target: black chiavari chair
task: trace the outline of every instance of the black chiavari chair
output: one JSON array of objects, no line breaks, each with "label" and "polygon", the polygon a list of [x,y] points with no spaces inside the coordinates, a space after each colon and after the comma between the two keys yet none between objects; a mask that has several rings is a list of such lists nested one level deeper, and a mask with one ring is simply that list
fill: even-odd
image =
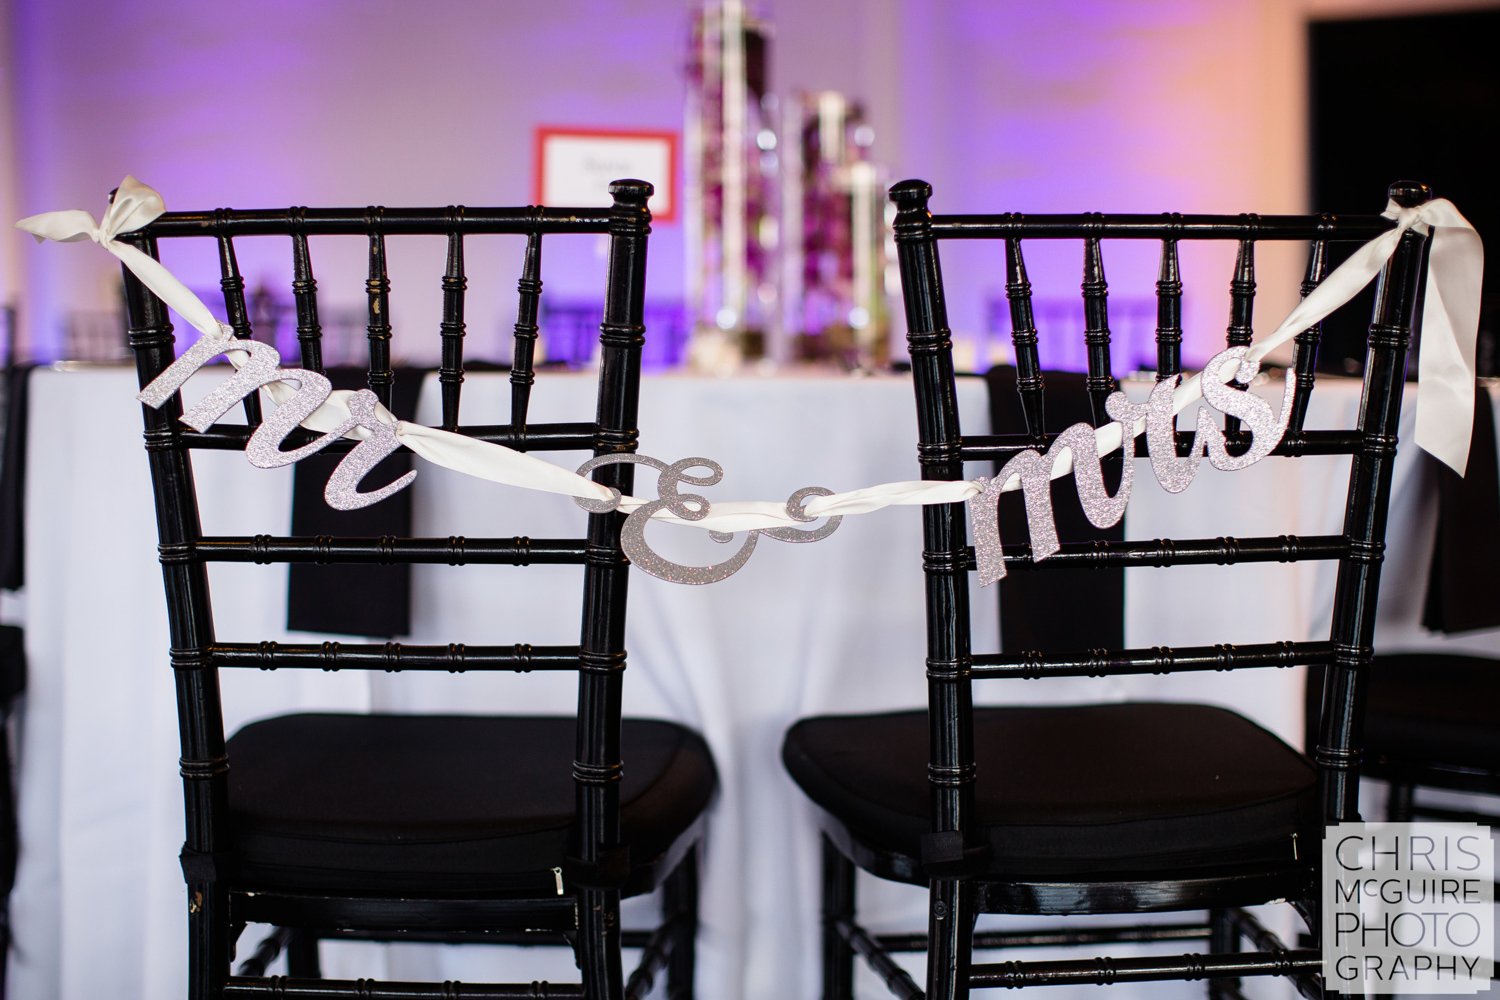
[{"label": "black chiavari chair", "polygon": [[[22,584],[22,501],[26,428],[25,413],[28,367],[15,365],[16,308],[10,304],[0,305],[0,401],[0,591],[19,589]],[[23,630],[17,626],[0,625],[0,1000],[6,996],[7,971],[12,934],[9,907],[10,894],[15,884],[19,846],[16,791],[13,778],[15,734],[18,702],[25,693],[27,679]]]},{"label": "black chiavari chair", "polygon": [[[1365,711],[1365,775],[1387,784],[1386,819],[1392,823],[1426,819],[1500,826],[1493,798],[1500,795],[1500,726],[1496,725],[1495,705],[1500,703],[1500,658],[1457,651],[1429,649],[1377,654],[1369,672]],[[1500,608],[1487,581],[1500,549],[1500,539],[1492,530],[1500,511],[1492,397],[1482,389],[1477,395],[1469,464],[1462,478],[1434,460],[1425,463],[1435,482],[1438,524],[1424,602],[1423,627],[1437,633],[1473,633],[1500,628]],[[1307,694],[1309,707],[1321,697],[1322,675],[1316,669],[1310,673]],[[1432,791],[1460,794],[1433,796]]]},{"label": "black chiavari chair", "polygon": [[9,898],[15,884],[19,847],[16,795],[13,780],[12,744],[14,740],[12,721],[16,714],[15,708],[26,687],[26,668],[23,631],[16,626],[0,626],[0,1000],[5,998],[9,952],[13,936],[10,923]]},{"label": "black chiavari chair", "polygon": [[[1376,596],[1408,347],[1425,270],[1425,237],[1409,230],[1382,275],[1369,340],[1363,401],[1355,428],[1305,430],[1317,328],[1296,338],[1297,387],[1288,429],[1273,456],[1351,455],[1346,518],[1342,535],[1072,542],[1038,563],[1027,545],[1008,540],[1003,559],[1008,570],[1338,560],[1335,601],[1328,640],[1146,649],[1028,649],[991,653],[971,650],[968,573],[978,568],[961,503],[923,508],[929,700],[925,711],[803,719],[787,733],[782,755],[794,779],[820,809],[824,837],[823,938],[825,1000],[851,997],[856,952],[902,998],[956,998],[978,988],[1207,978],[1214,997],[1238,996],[1240,976],[1287,975],[1307,996],[1321,996],[1318,950],[1285,948],[1243,907],[1291,900],[1316,935],[1316,867],[1323,824],[1357,819],[1361,686],[1371,660]],[[1158,329],[1159,378],[1180,373],[1182,283],[1177,250],[1181,241],[1226,240],[1238,250],[1230,287],[1229,345],[1250,343],[1256,245],[1268,241],[1311,241],[1305,292],[1324,276],[1330,242],[1369,240],[1394,224],[1378,216],[1116,216],[930,215],[928,184],[908,180],[891,191],[917,406],[920,463],[924,480],[964,479],[964,465],[1048,447],[1057,435],[1044,433],[1044,396],[1022,248],[1030,241],[1066,239],[1082,243],[1087,382],[1096,426],[1109,422],[1104,403],[1113,391],[1101,240],[1152,240],[1161,246]],[[1170,673],[1298,664],[1323,666],[1329,677],[1310,760],[1255,723],[1227,709],[1190,703],[1138,703],[975,708],[971,686],[990,679]],[[938,245],[956,239],[1004,242],[1025,433],[974,437],[961,434]],[[927,934],[872,934],[855,919],[855,869],[928,888]],[[974,949],[1193,940],[1206,942],[1206,953],[1169,957],[976,963]],[[978,914],[1133,914],[1159,911],[1206,911],[1207,918],[1181,923],[974,932]],[[893,959],[894,952],[927,951],[925,991]],[[1397,203],[1415,206],[1431,197],[1427,188],[1403,183],[1390,189]],[[1226,416],[1225,436],[1231,450],[1248,446],[1247,432]],[[1194,435],[1176,431],[1177,454],[1186,456]]]},{"label": "black chiavari chair", "polygon": [[[701,737],[676,723],[621,718],[628,564],[620,548],[620,513],[589,513],[586,538],[315,538],[203,535],[190,456],[195,449],[243,449],[263,414],[255,393],[245,398],[246,421],[196,431],[182,424],[183,403],[176,393],[159,409],[143,408],[179,705],[186,834],[182,863],[187,885],[191,997],[435,997],[454,998],[584,997],[599,1000],[644,996],[664,966],[671,996],[692,996],[699,840],[717,777]],[[413,235],[446,236],[439,381],[444,429],[530,451],[582,451],[605,456],[635,451],[650,184],[620,180],[610,208],[307,209],[168,213],[125,239],[153,257],[168,239],[217,246],[229,326],[242,338],[252,337],[235,238],[270,235],[289,238],[300,365],[321,372],[319,317],[309,237],[346,236],[368,242],[368,386],[389,406],[392,378],[386,240]],[[218,637],[209,590],[209,563],[398,562],[462,566],[571,564],[582,569],[578,646],[280,643]],[[218,671],[232,668],[457,671],[575,671],[577,716],[291,714],[255,722],[225,740]],[[528,422],[543,239],[605,233],[610,241],[595,419],[576,423]],[[581,984],[422,984],[320,980],[317,941],[332,938],[570,945],[581,971]],[[508,425],[461,424],[466,240],[490,233],[525,241]],[[173,362],[173,331],[162,303],[127,271],[130,340],[143,388]],[[621,932],[620,899],[662,888],[665,920],[652,932]],[[248,922],[277,928],[232,975],[236,939]],[[594,481],[630,493],[633,465],[608,463],[594,472]],[[643,948],[640,967],[624,980],[621,947]],[[284,944],[291,977],[264,975]],[[352,443],[344,439],[327,450],[344,454]],[[299,428],[290,444],[313,439]]]}]

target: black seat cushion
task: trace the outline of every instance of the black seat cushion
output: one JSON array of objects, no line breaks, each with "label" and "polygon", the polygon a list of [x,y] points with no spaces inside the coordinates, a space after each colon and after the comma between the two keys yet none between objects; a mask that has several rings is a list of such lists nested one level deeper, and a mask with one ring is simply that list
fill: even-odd
[{"label": "black seat cushion", "polygon": [[1423,763],[1500,770],[1500,659],[1448,654],[1398,654],[1376,656],[1369,678],[1364,731],[1368,758],[1377,763]]},{"label": "black seat cushion", "polygon": [[[974,710],[978,819],[992,848],[991,873],[1010,876],[1068,878],[1294,861],[1293,833],[1317,828],[1316,772],[1309,762],[1277,737],[1230,710],[1194,704],[1128,703],[1104,705],[982,708]],[[874,715],[817,717],[800,721],[787,733],[782,756],[792,776],[811,798],[861,840],[878,849],[920,858],[920,836],[930,831],[927,715],[922,710]],[[1317,850],[1316,843],[1303,843],[1300,856]]]},{"label": "black seat cushion", "polygon": [[[247,887],[453,891],[546,891],[555,885],[552,868],[563,866],[576,804],[571,770],[575,741],[574,717],[529,717],[296,714],[246,725],[229,742],[229,801],[239,882]],[[717,780],[711,754],[699,734],[668,721],[625,719],[622,728],[623,777],[620,788],[622,837],[634,865],[655,861],[699,818],[711,800]]]}]

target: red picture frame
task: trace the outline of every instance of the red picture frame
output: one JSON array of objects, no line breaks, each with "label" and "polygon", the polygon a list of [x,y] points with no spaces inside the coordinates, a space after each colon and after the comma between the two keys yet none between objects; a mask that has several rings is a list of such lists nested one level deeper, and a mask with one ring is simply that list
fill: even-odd
[{"label": "red picture frame", "polygon": [[[679,217],[679,135],[676,131],[662,130],[542,125],[534,130],[533,193],[536,204],[608,204],[607,183],[625,175],[651,182],[657,188],[651,202],[653,222],[672,223]],[[575,155],[580,145],[591,143],[604,155],[620,165],[619,173],[580,165],[580,172],[599,173],[583,190],[558,192],[548,190],[549,156]],[[632,169],[632,160],[641,161],[640,151],[642,142],[662,144],[666,178],[645,176],[649,170]],[[564,148],[563,143],[574,147],[570,150]]]}]

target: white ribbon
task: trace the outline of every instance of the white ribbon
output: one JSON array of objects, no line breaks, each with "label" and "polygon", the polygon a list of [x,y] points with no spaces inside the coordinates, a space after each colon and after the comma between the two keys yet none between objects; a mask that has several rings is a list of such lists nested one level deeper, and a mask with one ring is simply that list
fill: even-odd
[{"label": "white ribbon", "polygon": [[[1422,326],[1417,407],[1416,444],[1461,473],[1466,465],[1471,433],[1475,378],[1474,363],[1484,251],[1478,234],[1450,202],[1440,198],[1413,209],[1389,204],[1384,214],[1398,225],[1360,248],[1321,283],[1267,337],[1250,347],[1246,361],[1258,361],[1350,300],[1382,270],[1406,229],[1429,227],[1433,236]],[[15,223],[41,241],[74,242],[89,238],[122,261],[154,294],[204,336],[229,339],[234,332],[158,261],[115,237],[147,225],[166,210],[160,193],[127,175],[100,223],[82,210],[42,213]],[[503,446],[400,420],[382,407],[376,415],[393,426],[400,443],[434,464],[497,483],[585,499],[606,500],[608,489],[567,469]],[[909,481],[883,484],[809,499],[802,510],[813,517],[866,513],[891,506],[963,502],[982,492],[981,484],[970,481]],[[714,502],[707,517],[689,522],[660,510],[652,518],[721,532],[806,525],[787,514],[785,503],[767,501]],[[325,433],[348,419],[347,391],[337,391],[302,426]],[[1097,451],[1102,456],[1122,446],[1124,427],[1113,422],[1096,430]],[[1201,375],[1194,375],[1174,392],[1173,408],[1176,413],[1202,397]],[[278,404],[294,394],[294,388],[278,381],[265,387]],[[1063,451],[1052,469],[1053,479],[1071,471],[1071,452]],[[628,512],[651,501],[626,496],[619,508]],[[246,355],[230,350],[226,354],[237,367]],[[1132,437],[1145,431],[1142,421],[1132,428]],[[362,437],[369,433],[358,427],[349,436]],[[1003,489],[1019,488],[1017,475]]]},{"label": "white ribbon", "polygon": [[1475,387],[1475,356],[1483,271],[1483,246],[1479,234],[1449,201],[1440,198],[1417,209],[1422,222],[1432,227],[1432,242],[1425,295],[1419,359],[1419,375],[1415,443],[1460,473],[1465,471],[1472,434]]}]

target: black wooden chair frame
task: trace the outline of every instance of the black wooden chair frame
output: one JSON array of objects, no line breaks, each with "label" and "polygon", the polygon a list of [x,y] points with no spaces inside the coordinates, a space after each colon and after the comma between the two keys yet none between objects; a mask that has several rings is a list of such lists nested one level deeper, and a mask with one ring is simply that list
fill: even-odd
[{"label": "black wooden chair frame", "polygon": [[[1371,659],[1377,592],[1406,363],[1426,261],[1426,237],[1408,229],[1380,278],[1365,370],[1365,391],[1357,431],[1304,430],[1319,333],[1316,326],[1295,338],[1297,387],[1290,427],[1274,455],[1349,454],[1352,463],[1344,532],[1334,536],[1071,543],[1038,564],[1027,545],[1006,541],[1006,568],[1042,572],[1051,567],[1169,565],[1333,559],[1339,564],[1330,640],[1242,646],[974,654],[971,650],[967,574],[977,568],[963,503],[923,508],[931,806],[933,858],[924,859],[875,848],[824,813],[824,1000],[850,996],[856,952],[905,1000],[965,997],[971,988],[1207,978],[1214,996],[1238,996],[1238,976],[1287,975],[1309,996],[1322,996],[1318,950],[1285,948],[1241,906],[1290,899],[1316,936],[1318,831],[1309,831],[1300,861],[1257,868],[1060,882],[985,875],[985,848],[976,827],[972,683],[984,679],[1176,672],[1264,666],[1324,665],[1330,676],[1313,751],[1325,824],[1357,819],[1362,677]],[[1083,292],[1089,393],[1095,425],[1109,423],[1103,403],[1118,386],[1112,376],[1101,239],[1157,240],[1162,247],[1158,300],[1158,379],[1181,372],[1181,280],[1176,246],[1183,240],[1234,240],[1239,249],[1231,291],[1230,346],[1250,343],[1257,241],[1308,241],[1313,245],[1303,295],[1326,275],[1329,242],[1370,240],[1395,225],[1389,218],[1317,216],[931,215],[928,184],[911,180],[894,186],[895,228],[919,425],[919,456],[923,480],[963,480],[965,461],[1001,460],[1025,449],[1046,449],[1056,436],[1043,432],[1043,383],[1022,248],[1024,240],[1072,239],[1084,244]],[[1003,240],[1019,389],[1028,432],[977,437],[960,433],[952,351],[938,247],[945,240]],[[855,866],[883,878],[929,886],[929,925],[927,935],[873,935],[854,920]],[[1169,957],[976,964],[974,948],[1206,939],[1210,953]],[[973,933],[977,914],[1126,913],[1208,909],[1207,923]],[[928,951],[928,990],[921,989],[891,958],[892,951]],[[1426,187],[1406,184],[1390,189],[1398,204],[1411,207],[1431,198]],[[1224,428],[1232,451],[1246,447],[1246,436],[1231,417]],[[1178,454],[1186,455],[1193,435],[1178,432]],[[1239,953],[1242,937],[1258,951]]]},{"label": "black wooden chair frame", "polygon": [[0,1000],[5,999],[10,947],[13,939],[10,910],[10,895],[15,885],[19,843],[17,790],[14,784],[12,770],[17,766],[11,751],[12,742],[18,740],[19,716],[18,703],[25,693],[27,681],[23,631],[17,626],[0,625],[0,716]]},{"label": "black wooden chair frame", "polygon": [[[643,996],[664,966],[672,996],[691,996],[697,915],[696,855],[702,818],[658,858],[630,857],[620,841],[621,705],[628,564],[620,548],[621,513],[591,513],[584,539],[367,539],[206,537],[201,529],[189,451],[196,448],[241,450],[261,418],[258,393],[245,398],[246,424],[217,424],[200,433],[183,425],[180,395],[158,409],[143,407],[146,444],[155,494],[179,714],[187,834],[182,858],[189,900],[191,998],[274,997],[460,998],[585,997],[596,1000]],[[579,708],[575,762],[576,814],[567,895],[539,898],[439,894],[264,891],[233,876],[226,751],[218,676],[221,667],[344,669],[577,671]],[[446,235],[440,378],[443,428],[526,451],[587,450],[598,456],[636,451],[650,184],[624,180],[611,185],[612,208],[305,209],[168,213],[122,240],[155,257],[161,240],[197,237],[217,240],[227,321],[240,339],[253,336],[233,239],[253,235],[290,236],[300,366],[321,372],[319,319],[308,237],[338,234],[369,239],[369,386],[389,407],[392,379],[385,241],[389,235]],[[470,564],[568,563],[584,567],[581,638],[577,647],[455,647],[402,644],[279,644],[270,659],[258,643],[225,643],[215,636],[206,565],[211,561],[268,563],[305,561]],[[609,244],[596,421],[586,423],[528,424],[543,237],[558,234],[608,234]],[[581,968],[583,985],[336,982],[318,979],[316,939],[336,938],[572,944]],[[508,233],[526,239],[511,382],[512,423],[492,426],[460,425],[459,406],[463,380],[465,237]],[[174,360],[172,327],[162,303],[127,270],[125,276],[130,342],[143,388]],[[664,885],[665,922],[651,933],[622,933],[619,899]],[[235,940],[246,923],[270,923],[279,929],[230,976]],[[606,464],[593,471],[594,481],[630,494],[634,464]],[[644,948],[640,966],[626,983],[621,968],[621,946]],[[283,944],[289,946],[290,979],[263,975]],[[287,440],[295,446],[314,438],[300,429]],[[338,440],[327,451],[345,453],[354,442]]]}]

